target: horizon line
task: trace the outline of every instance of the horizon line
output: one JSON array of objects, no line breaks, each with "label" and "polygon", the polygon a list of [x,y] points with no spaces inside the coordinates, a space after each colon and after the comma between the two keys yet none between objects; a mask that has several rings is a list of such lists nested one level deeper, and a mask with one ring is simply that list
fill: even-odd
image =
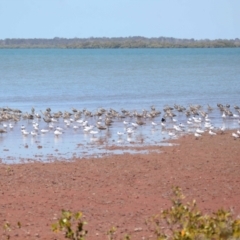
[{"label": "horizon line", "polygon": [[157,39],[161,38],[170,39],[185,40],[204,41],[209,40],[207,41],[225,40],[229,40],[227,41],[234,40],[240,40],[240,38],[237,37],[233,38],[217,38],[213,39],[205,38],[198,39],[192,38],[187,38],[169,37],[160,36],[158,37],[151,37],[139,36],[135,35],[137,36],[129,36],[125,37],[121,36],[117,37],[93,37],[95,36],[87,37],[69,37],[71,38],[65,37],[54,37],[50,38],[44,37],[33,37],[27,38],[23,37],[5,38],[0,38],[0,41],[15,39],[44,39],[48,40],[61,39],[112,39],[129,38],[135,38],[152,39]]}]

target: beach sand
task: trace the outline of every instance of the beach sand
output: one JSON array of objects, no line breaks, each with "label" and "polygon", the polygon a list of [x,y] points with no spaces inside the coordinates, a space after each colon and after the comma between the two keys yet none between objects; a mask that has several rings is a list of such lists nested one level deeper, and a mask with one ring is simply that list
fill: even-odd
[{"label": "beach sand", "polygon": [[[63,209],[74,211],[82,211],[87,222],[86,228],[89,232],[87,239],[107,239],[106,232],[114,225],[117,229],[116,234],[119,240],[126,233],[132,234],[132,239],[146,239],[153,234],[148,229],[145,223],[146,219],[171,205],[170,199],[173,186],[178,186],[182,188],[184,194],[189,201],[196,199],[198,206],[203,212],[208,213],[222,207],[233,210],[236,215],[240,214],[240,139],[234,140],[230,131],[222,135],[210,136],[207,132],[198,140],[189,135],[172,141],[175,145],[167,147],[155,147],[143,148],[150,150],[148,154],[130,154],[106,156],[101,158],[83,159],[74,159],[70,162],[56,161],[52,163],[42,163],[38,162],[26,164],[10,165],[0,164],[0,171],[1,186],[0,195],[0,225],[10,222],[13,229],[19,220],[22,225],[21,229],[13,230],[9,233],[12,239],[64,239],[63,233],[52,233],[51,224],[56,222]],[[6,233],[0,228],[1,237]]]}]

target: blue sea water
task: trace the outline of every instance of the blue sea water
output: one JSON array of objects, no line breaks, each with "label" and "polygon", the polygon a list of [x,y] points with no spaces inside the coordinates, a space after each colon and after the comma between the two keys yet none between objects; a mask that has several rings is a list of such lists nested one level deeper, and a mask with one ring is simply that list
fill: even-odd
[{"label": "blue sea water", "polygon": [[[142,111],[143,108],[149,110],[153,104],[160,111],[167,105],[171,106],[178,104],[187,107],[192,104],[201,104],[205,109],[208,103],[215,108],[217,103],[235,105],[240,105],[240,48],[232,49],[96,49],[80,50],[60,49],[16,49],[0,50],[0,107],[18,108],[24,112],[30,112],[31,108],[35,106],[36,112],[44,111],[48,106],[54,111],[70,111],[73,107],[80,110],[85,109],[95,111],[101,107],[108,109],[112,108],[118,111],[122,109]],[[46,146],[39,155],[58,153],[65,154],[69,157],[77,149],[72,149],[70,145],[83,144],[85,152],[91,151],[86,146],[90,144],[90,149],[94,148],[88,140],[84,136],[74,132],[54,140],[50,137],[39,137],[39,140],[32,140],[30,136],[26,138],[22,138],[21,134],[17,132],[22,123],[18,123],[18,127],[11,132],[0,137],[0,143],[3,159],[8,156],[19,157],[32,157],[39,153],[39,148],[36,152],[30,149],[31,142],[43,145],[46,141]],[[216,109],[212,114],[213,119],[220,118],[216,123],[219,127],[222,122],[219,113]],[[149,144],[165,138],[144,136]],[[110,135],[114,135],[117,130],[122,130],[120,121]],[[26,149],[22,147],[26,142],[30,146]],[[118,138],[108,137],[116,143]],[[28,122],[29,131],[31,126]]]}]

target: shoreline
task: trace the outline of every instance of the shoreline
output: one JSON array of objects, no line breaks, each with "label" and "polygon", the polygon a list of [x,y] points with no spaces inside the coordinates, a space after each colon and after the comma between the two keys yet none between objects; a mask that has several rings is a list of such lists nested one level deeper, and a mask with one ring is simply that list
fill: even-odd
[{"label": "shoreline", "polygon": [[[195,131],[225,131],[225,129],[234,129],[239,128],[239,107],[234,105],[234,110],[230,111],[230,105],[226,105],[218,104],[218,108],[214,110],[210,105],[204,107],[200,105],[190,105],[189,108],[174,104],[174,107],[166,106],[159,110],[152,106],[150,110],[143,109],[142,111],[132,110],[119,110],[100,108],[93,110],[77,110],[75,107],[68,111],[49,112],[53,111],[48,107],[45,112],[32,108],[30,113],[23,113],[23,110],[10,108],[1,108],[1,119],[5,121],[0,129],[1,134],[0,138],[2,149],[1,162],[16,163],[25,159],[31,160],[32,159],[47,162],[45,160],[58,158],[63,159],[99,157],[109,154],[120,154],[123,152],[136,153],[136,150],[132,150],[129,146],[135,146],[138,150],[142,147],[148,149],[155,145],[163,145],[170,139],[177,138],[187,134],[196,134]],[[143,150],[142,153],[146,152],[148,150]]]},{"label": "shoreline", "polygon": [[23,229],[17,229],[10,234],[18,234],[18,239],[65,239],[61,233],[52,233],[51,224],[55,223],[60,215],[62,209],[74,211],[82,211],[88,223],[85,228],[89,230],[88,239],[107,239],[106,232],[114,225],[117,229],[116,235],[123,237],[126,232],[132,235],[132,239],[148,238],[151,234],[144,222],[148,218],[170,206],[170,197],[172,185],[181,187],[187,201],[196,200],[199,207],[203,212],[208,213],[222,207],[234,210],[236,215],[240,214],[240,191],[239,187],[240,179],[240,138],[234,140],[231,136],[232,130],[216,136],[211,136],[206,132],[201,139],[196,140],[193,135],[185,135],[178,139],[169,141],[174,145],[159,147],[143,147],[147,150],[160,150],[160,153],[150,151],[146,154],[130,154],[103,156],[102,158],[72,159],[74,161],[55,161],[48,163],[37,162],[25,164],[0,164],[1,192],[0,204],[1,208],[0,217],[1,222],[7,221],[13,225],[20,221]]},{"label": "shoreline", "polygon": [[[33,157],[29,157],[5,156],[5,158],[0,158],[0,165],[14,165],[34,163],[43,163],[45,164],[59,162],[73,162],[79,160],[83,160],[100,159],[110,157],[128,155],[133,155],[157,153],[160,154],[165,147],[170,147],[175,145],[179,145],[180,140],[186,137],[191,138],[197,140],[201,139],[201,138],[210,134],[206,130],[199,139],[195,137],[193,132],[183,132],[179,135],[172,138],[168,138],[154,144],[141,144],[134,142],[128,144],[122,145],[112,143],[112,145],[100,143],[100,144],[95,146],[95,149],[102,150],[102,153],[95,153],[90,147],[91,154],[86,154],[89,150],[87,147],[81,157],[77,155],[79,147],[84,147],[83,143],[77,144],[77,146],[71,157],[63,157],[67,154],[58,153],[58,155],[54,154],[33,154]],[[224,134],[221,130],[215,131],[218,136],[223,134],[229,136],[229,139],[233,138],[231,134],[239,129],[237,128],[235,129],[229,129],[224,131]],[[55,148],[54,152],[58,152],[59,150]],[[2,150],[6,152],[10,150],[6,149]]]}]

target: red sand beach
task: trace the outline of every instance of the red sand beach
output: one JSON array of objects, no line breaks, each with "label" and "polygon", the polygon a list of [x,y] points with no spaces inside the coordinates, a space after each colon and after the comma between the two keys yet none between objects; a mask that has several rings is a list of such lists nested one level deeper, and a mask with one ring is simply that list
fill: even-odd
[{"label": "red sand beach", "polygon": [[[87,222],[86,229],[89,230],[88,239],[107,239],[106,232],[114,225],[117,229],[116,234],[119,240],[126,233],[132,234],[132,239],[148,239],[152,234],[145,225],[145,220],[170,205],[171,186],[180,186],[188,200],[196,199],[200,209],[207,213],[222,207],[227,209],[232,208],[236,215],[240,214],[240,139],[234,140],[229,132],[221,135],[213,136],[206,134],[198,140],[191,136],[185,136],[172,142],[177,144],[170,147],[150,147],[149,150],[158,150],[162,153],[151,151],[147,154],[134,154],[114,155],[96,159],[74,159],[70,162],[64,162],[42,163],[37,162],[28,164],[8,165],[0,164],[0,171],[1,186],[0,195],[0,222],[2,226],[6,221],[15,227],[18,221],[23,225],[21,229],[13,230],[9,233],[12,239],[64,239],[63,233],[52,233],[51,224],[57,221],[62,209],[74,211],[82,211]],[[0,227],[0,236],[4,237],[5,231]]]}]

